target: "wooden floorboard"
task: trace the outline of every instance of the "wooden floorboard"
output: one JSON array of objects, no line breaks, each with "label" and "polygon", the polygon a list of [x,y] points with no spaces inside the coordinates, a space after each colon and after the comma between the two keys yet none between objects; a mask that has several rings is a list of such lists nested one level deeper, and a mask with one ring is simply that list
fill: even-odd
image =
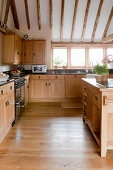
[{"label": "wooden floorboard", "polygon": [[64,109],[61,107],[61,103],[29,103],[25,111],[18,122],[10,131],[0,146],[0,170],[50,170],[109,170],[113,170],[113,152],[109,151],[106,158],[101,158],[99,154],[99,149],[87,126],[83,122],[81,116],[82,110],[73,108],[74,109]]}]

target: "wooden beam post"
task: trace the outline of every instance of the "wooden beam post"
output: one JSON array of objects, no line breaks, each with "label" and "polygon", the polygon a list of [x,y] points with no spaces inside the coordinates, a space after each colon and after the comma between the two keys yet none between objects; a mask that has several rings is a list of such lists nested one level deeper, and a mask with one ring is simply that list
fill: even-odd
[{"label": "wooden beam post", "polygon": [[14,21],[15,27],[17,29],[19,29],[19,22],[16,8],[15,0],[11,0],[11,7]]},{"label": "wooden beam post", "polygon": [[113,16],[113,7],[112,7],[108,20],[104,31],[103,36],[102,38],[106,37],[109,27],[110,24]]},{"label": "wooden beam post", "polygon": [[7,23],[9,11],[10,3],[11,5],[11,0],[7,0],[6,8],[5,13],[4,22],[5,26]]},{"label": "wooden beam post", "polygon": [[104,0],[100,0],[100,2],[97,14],[94,26],[93,30],[92,35],[91,41],[94,41],[96,31],[99,19],[101,10],[102,9],[103,1]]},{"label": "wooden beam post", "polygon": [[102,42],[105,43],[113,41],[113,34],[111,34],[105,37],[103,37]]},{"label": "wooden beam post", "polygon": [[50,13],[50,29],[52,29],[52,0],[49,0]]},{"label": "wooden beam post", "polygon": [[64,15],[64,0],[62,0],[61,15],[61,21],[60,34],[60,41],[62,41],[63,35],[63,27]]},{"label": "wooden beam post", "polygon": [[29,14],[28,5],[28,1],[26,0],[24,0],[25,4],[25,6],[26,16],[28,29],[30,30],[30,23]]},{"label": "wooden beam post", "polygon": [[38,27],[40,31],[41,29],[41,24],[40,11],[40,0],[37,0],[37,7],[38,19]]},{"label": "wooden beam post", "polygon": [[73,39],[75,27],[75,25],[77,13],[78,4],[79,0],[76,0],[75,3],[74,14],[73,18],[73,22],[72,27],[71,36],[70,40],[72,41]]},{"label": "wooden beam post", "polygon": [[90,4],[91,0],[88,0],[87,3],[87,5],[85,13],[84,21],[83,28],[82,32],[81,41],[83,41],[86,28],[86,26],[88,15]]}]

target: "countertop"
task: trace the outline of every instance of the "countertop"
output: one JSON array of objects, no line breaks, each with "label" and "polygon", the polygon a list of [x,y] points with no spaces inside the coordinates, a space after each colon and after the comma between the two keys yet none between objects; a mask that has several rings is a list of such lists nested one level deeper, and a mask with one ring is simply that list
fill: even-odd
[{"label": "countertop", "polygon": [[99,91],[112,90],[113,92],[113,79],[108,79],[108,82],[106,83],[101,83],[103,84],[97,83],[95,78],[82,78],[82,80],[86,82],[99,89],[101,90]]},{"label": "countertop", "polygon": [[1,86],[5,85],[14,81],[14,79],[8,79],[7,81],[1,82],[0,81],[0,86]]}]

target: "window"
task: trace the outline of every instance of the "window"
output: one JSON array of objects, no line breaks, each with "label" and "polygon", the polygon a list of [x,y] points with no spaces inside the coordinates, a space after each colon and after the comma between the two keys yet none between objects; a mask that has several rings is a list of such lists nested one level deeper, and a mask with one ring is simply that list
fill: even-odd
[{"label": "window", "polygon": [[107,54],[108,55],[112,55],[113,57],[113,48],[107,48],[107,52],[106,50]]},{"label": "window", "polygon": [[57,48],[55,49],[53,49],[53,66],[66,66],[67,64],[67,49],[65,48],[66,49],[62,48],[64,49]]},{"label": "window", "polygon": [[89,65],[92,66],[93,66],[97,64],[102,64],[103,54],[103,48],[90,48],[89,51]]},{"label": "window", "polygon": [[80,67],[85,66],[85,49],[81,48],[77,49],[71,49],[71,66],[73,66],[76,67],[74,66]]}]

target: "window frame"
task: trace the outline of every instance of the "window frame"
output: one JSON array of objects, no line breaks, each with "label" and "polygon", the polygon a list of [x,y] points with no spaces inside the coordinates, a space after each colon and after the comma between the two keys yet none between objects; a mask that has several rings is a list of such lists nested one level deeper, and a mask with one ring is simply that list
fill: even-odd
[{"label": "window frame", "polygon": [[[111,44],[89,44],[91,43],[87,44],[78,44],[80,45],[72,44],[66,44],[65,46],[65,43],[57,44],[53,44],[55,43],[51,44],[51,69],[54,69],[53,62],[53,49],[58,48],[58,49],[62,48],[61,49],[63,48],[66,49],[67,47],[67,69],[91,69],[92,67],[91,65],[90,67],[89,58],[89,49],[92,48],[103,48],[103,57],[107,55],[107,48],[113,48],[113,45]],[[81,48],[85,49],[85,66],[71,66],[71,49],[75,49],[73,48],[77,49]],[[58,69],[62,69],[62,67],[58,67]]]}]

